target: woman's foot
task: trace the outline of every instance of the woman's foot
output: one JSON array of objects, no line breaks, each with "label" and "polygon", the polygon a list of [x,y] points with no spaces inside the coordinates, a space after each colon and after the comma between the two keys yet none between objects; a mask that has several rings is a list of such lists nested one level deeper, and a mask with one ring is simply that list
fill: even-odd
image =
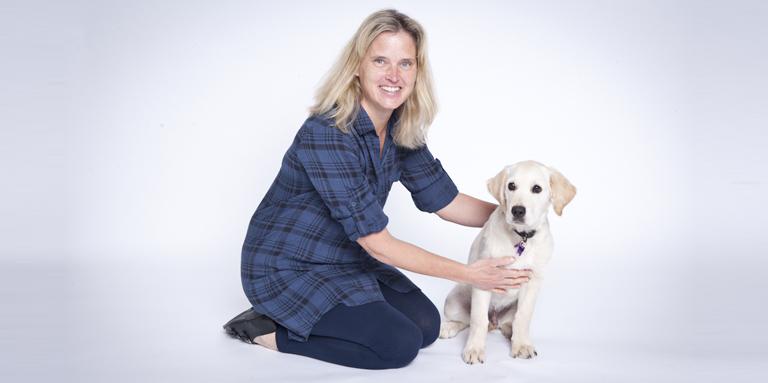
[{"label": "woman's foot", "polygon": [[253,339],[253,342],[274,351],[277,351],[276,338],[276,334],[277,333],[273,332],[268,334],[260,336]]},{"label": "woman's foot", "polygon": [[275,323],[269,318],[250,309],[248,309],[226,323],[223,327],[228,334],[241,340],[247,343],[255,343],[273,350],[277,350],[275,333],[276,329]]}]

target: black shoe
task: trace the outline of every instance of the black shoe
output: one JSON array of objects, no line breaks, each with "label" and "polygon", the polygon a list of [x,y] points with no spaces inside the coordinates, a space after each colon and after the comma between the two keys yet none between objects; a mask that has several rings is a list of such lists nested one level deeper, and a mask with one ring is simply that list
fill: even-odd
[{"label": "black shoe", "polygon": [[252,309],[248,309],[232,319],[223,326],[224,330],[230,335],[239,339],[247,343],[253,343],[253,339],[259,336],[271,333],[276,331],[276,325],[271,319],[264,315],[256,312]]}]

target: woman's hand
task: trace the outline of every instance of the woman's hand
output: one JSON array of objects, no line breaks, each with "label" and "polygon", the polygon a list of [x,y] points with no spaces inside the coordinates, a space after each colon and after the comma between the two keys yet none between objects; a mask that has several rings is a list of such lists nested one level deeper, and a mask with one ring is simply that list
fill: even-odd
[{"label": "woman's hand", "polygon": [[468,283],[480,289],[492,291],[498,293],[504,293],[509,289],[519,288],[524,283],[529,281],[532,273],[531,270],[508,269],[504,267],[511,264],[515,261],[515,257],[503,257],[501,258],[487,258],[476,261],[468,265],[469,271]]},{"label": "woman's hand", "polygon": [[508,289],[519,288],[521,284],[528,282],[531,275],[531,270],[510,270],[505,267],[514,262],[516,258],[508,257],[479,260],[468,265],[429,252],[411,244],[397,239],[390,235],[386,228],[377,233],[372,233],[357,239],[357,243],[372,257],[383,263],[417,273],[448,279],[456,282],[470,284],[478,288],[504,294]]}]

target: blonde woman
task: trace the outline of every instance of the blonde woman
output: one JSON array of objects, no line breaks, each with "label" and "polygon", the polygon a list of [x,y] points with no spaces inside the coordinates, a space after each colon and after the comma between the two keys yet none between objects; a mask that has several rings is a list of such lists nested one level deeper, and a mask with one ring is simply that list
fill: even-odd
[{"label": "blonde woman", "polygon": [[500,267],[513,262],[511,258],[482,260],[466,266],[393,237],[387,230],[388,218],[382,210],[393,182],[400,181],[410,192],[417,208],[461,225],[481,227],[497,205],[459,193],[456,186],[425,145],[425,135],[436,111],[423,30],[418,22],[394,10],[383,10],[366,17],[319,89],[314,107],[285,155],[277,177],[251,219],[242,251],[241,273],[244,290],[253,307],[233,319],[223,327],[230,334],[281,352],[302,355],[341,365],[369,369],[399,368],[413,361],[419,350],[435,341],[439,334],[440,314],[433,304],[398,268],[493,290],[513,288],[528,281],[529,273]]}]

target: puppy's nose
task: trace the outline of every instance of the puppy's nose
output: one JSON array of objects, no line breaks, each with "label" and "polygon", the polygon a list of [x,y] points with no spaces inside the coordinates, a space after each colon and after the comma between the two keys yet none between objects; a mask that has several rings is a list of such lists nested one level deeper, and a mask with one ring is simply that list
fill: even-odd
[{"label": "puppy's nose", "polygon": [[525,207],[523,206],[517,205],[512,207],[511,212],[514,218],[518,219],[523,217],[525,215],[526,211]]}]

